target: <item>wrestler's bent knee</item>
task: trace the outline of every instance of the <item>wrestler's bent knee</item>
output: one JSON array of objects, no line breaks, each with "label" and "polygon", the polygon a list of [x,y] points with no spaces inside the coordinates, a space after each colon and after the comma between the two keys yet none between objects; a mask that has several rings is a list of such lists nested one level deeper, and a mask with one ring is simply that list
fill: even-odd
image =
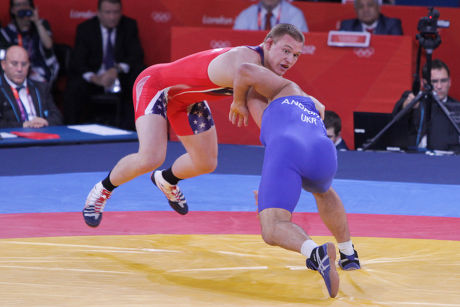
[{"label": "wrestler's bent knee", "polygon": [[272,227],[267,227],[267,228],[262,226],[261,234],[262,238],[266,244],[274,246],[277,245],[274,239],[274,233]]},{"label": "wrestler's bent knee", "polygon": [[203,173],[210,173],[214,171],[217,167],[217,158],[210,157],[203,160],[201,160],[198,164],[198,166]]},{"label": "wrestler's bent knee", "polygon": [[143,173],[147,173],[152,171],[156,169],[163,164],[163,163],[165,159],[164,155],[163,155],[155,154],[157,155],[147,156],[141,156],[139,157],[137,166],[138,170],[142,172]]},{"label": "wrestler's bent knee", "polygon": [[275,224],[273,219],[264,217],[263,213],[262,215],[259,215],[260,222],[261,228],[261,234],[263,241],[269,245],[276,245],[275,238],[274,239],[275,231]]}]

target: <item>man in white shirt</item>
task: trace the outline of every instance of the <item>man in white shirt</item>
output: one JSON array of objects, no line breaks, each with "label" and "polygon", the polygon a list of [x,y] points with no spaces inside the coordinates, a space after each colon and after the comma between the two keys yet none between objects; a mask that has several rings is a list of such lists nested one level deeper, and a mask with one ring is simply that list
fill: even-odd
[{"label": "man in white shirt", "polygon": [[286,23],[294,25],[302,32],[308,32],[308,26],[302,11],[285,0],[262,0],[258,3],[252,5],[240,13],[235,20],[233,30],[269,30],[276,25],[282,23]]}]

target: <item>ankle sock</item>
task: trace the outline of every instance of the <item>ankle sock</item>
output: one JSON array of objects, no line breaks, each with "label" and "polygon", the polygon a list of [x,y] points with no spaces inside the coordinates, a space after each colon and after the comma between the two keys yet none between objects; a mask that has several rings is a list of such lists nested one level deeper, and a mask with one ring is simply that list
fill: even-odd
[{"label": "ankle sock", "polygon": [[171,167],[167,169],[162,171],[162,175],[165,180],[172,185],[177,185],[177,184],[181,179],[175,176],[172,172],[172,167]]},{"label": "ankle sock", "polygon": [[307,257],[308,258],[310,258],[312,252],[314,248],[315,248],[318,246],[313,240],[309,239],[305,241],[304,241],[301,247],[301,254]]},{"label": "ankle sock", "polygon": [[348,241],[340,243],[337,244],[340,251],[341,252],[346,255],[349,256],[353,255],[354,253],[354,248],[351,240]]},{"label": "ankle sock", "polygon": [[111,192],[118,186],[114,186],[111,182],[110,179],[110,175],[111,171],[106,178],[101,182],[103,187],[107,190]]}]

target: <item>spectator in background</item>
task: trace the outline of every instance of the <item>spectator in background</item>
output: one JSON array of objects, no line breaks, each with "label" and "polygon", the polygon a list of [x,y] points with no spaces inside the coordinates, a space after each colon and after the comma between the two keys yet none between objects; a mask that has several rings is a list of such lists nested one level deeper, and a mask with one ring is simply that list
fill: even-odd
[{"label": "spectator in background", "polygon": [[302,32],[308,32],[308,26],[302,11],[285,0],[261,0],[256,4],[252,5],[240,13],[235,20],[233,29],[238,30],[269,30],[276,25],[282,23],[286,23],[294,25]]},{"label": "spectator in background", "polygon": [[[69,76],[65,93],[64,112],[65,121],[70,124],[85,122],[84,114],[89,108],[88,104],[92,95],[110,92],[120,95],[122,102],[122,120],[121,127],[127,129],[134,129],[134,116],[132,100],[132,87],[135,79],[143,68],[143,50],[139,39],[137,23],[135,20],[122,15],[122,7],[121,0],[98,0],[98,11],[96,16],[78,25],[76,33],[75,45],[72,51]],[[114,89],[118,84],[120,88]]]},{"label": "spectator in background", "polygon": [[15,45],[7,48],[5,59],[1,61],[3,72],[0,77],[0,128],[18,127],[31,128],[39,128],[51,125],[62,125],[62,115],[56,106],[50,93],[47,84],[37,81],[33,81],[27,77],[30,65],[28,54],[23,47]]},{"label": "spectator in background", "polygon": [[[458,138],[458,134],[436,102],[429,99],[422,99],[413,106],[411,111],[400,119],[408,124],[409,128],[408,135],[408,143],[409,147],[434,149],[439,150],[449,150],[460,151]],[[460,125],[460,102],[453,98],[448,96],[451,85],[450,71],[447,65],[439,59],[432,60],[431,71],[431,82],[433,87],[433,91],[450,112],[451,117]],[[409,90],[404,92],[400,99],[395,105],[393,112],[394,116],[408,105],[414,98],[414,94]],[[422,86],[427,82],[428,76],[428,67],[426,63],[422,70]],[[430,119],[426,116],[430,113]]]},{"label": "spectator in background", "polygon": [[8,45],[19,45],[25,48],[28,53],[30,64],[29,78],[36,81],[52,83],[56,79],[59,69],[59,64],[53,50],[53,44],[51,28],[47,21],[39,17],[38,9],[35,8],[33,0],[10,0],[10,11],[11,21],[6,27],[2,28],[1,33],[3,39],[7,41]]},{"label": "spectator in background", "polygon": [[327,110],[325,112],[324,124],[326,128],[327,132],[327,135],[331,140],[334,144],[337,150],[341,151],[345,151],[349,150],[349,149],[344,140],[342,139],[341,134],[341,130],[342,126],[341,123],[341,119],[338,114],[333,111]]},{"label": "spectator in background", "polygon": [[358,32],[367,31],[372,34],[387,35],[403,35],[401,20],[397,18],[389,18],[380,13],[380,5],[379,0],[354,0],[354,7],[356,12],[357,18],[345,20],[341,21],[339,31],[354,31]]}]

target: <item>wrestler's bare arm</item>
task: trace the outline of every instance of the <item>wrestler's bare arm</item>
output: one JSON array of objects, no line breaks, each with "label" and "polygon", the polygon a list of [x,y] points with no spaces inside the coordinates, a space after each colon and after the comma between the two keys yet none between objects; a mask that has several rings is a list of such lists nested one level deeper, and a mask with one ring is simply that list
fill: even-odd
[{"label": "wrestler's bare arm", "polygon": [[[240,65],[237,73],[234,79],[233,85],[234,91],[234,100],[238,103],[242,103],[246,100],[246,95],[250,87],[252,87],[259,93],[270,100],[273,100],[274,97],[279,94],[282,89],[291,84],[293,84],[293,82],[286,79],[261,66],[248,63],[245,63]],[[297,89],[299,87],[294,84]]]},{"label": "wrestler's bare arm", "polygon": [[245,63],[240,66],[234,80],[234,100],[230,108],[229,119],[233,124],[237,124],[238,126],[247,125],[249,113],[246,106],[248,90],[252,87],[259,93],[270,100],[280,97],[296,95],[311,97],[315,104],[320,114],[321,118],[324,118],[324,106],[316,99],[308,95],[295,83],[277,75],[264,67],[257,65]]},{"label": "wrestler's bare arm", "polygon": [[233,86],[234,90],[234,100],[230,108],[229,119],[233,124],[237,124],[239,127],[243,125],[247,126],[249,113],[246,104],[246,98],[249,88],[252,87],[263,96],[271,100],[285,87],[292,83],[292,82],[279,76],[267,69],[259,65],[245,63],[240,65],[234,80]]},{"label": "wrestler's bare arm", "polygon": [[210,79],[213,83],[223,87],[228,87],[232,88],[235,75],[236,75],[241,64],[246,63],[250,63],[258,65],[261,65],[260,60],[260,56],[253,50],[244,46],[240,46],[232,49],[222,54],[217,57],[209,64],[208,69],[208,75]]},{"label": "wrestler's bare arm", "polygon": [[265,109],[268,105],[268,101],[266,97],[263,96],[258,93],[252,88],[249,89],[247,96],[247,106],[251,115],[252,118],[259,128],[261,127],[262,116]]}]

